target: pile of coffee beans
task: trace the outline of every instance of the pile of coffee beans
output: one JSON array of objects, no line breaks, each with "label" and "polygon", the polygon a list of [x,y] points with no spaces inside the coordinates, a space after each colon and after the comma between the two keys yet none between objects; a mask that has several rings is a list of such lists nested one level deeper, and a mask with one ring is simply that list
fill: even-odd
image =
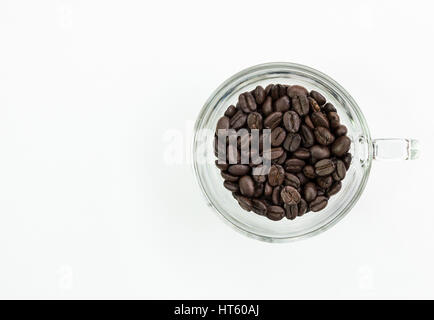
[{"label": "pile of coffee beans", "polygon": [[[347,127],[341,123],[335,107],[325,99],[321,93],[296,85],[269,84],[265,89],[259,85],[252,91],[239,94],[238,104],[229,106],[217,124],[216,133],[222,129],[246,130],[250,131],[257,129],[260,133],[266,129],[271,130],[271,151],[264,151],[260,142],[258,153],[271,159],[271,167],[265,172],[258,174],[252,174],[258,166],[251,161],[246,164],[241,164],[242,139],[238,139],[237,147],[227,146],[226,159],[232,154],[238,161],[216,161],[216,165],[221,171],[225,188],[229,190],[242,208],[276,221],[285,217],[292,220],[310,211],[317,212],[327,207],[329,198],[339,192],[352,158],[350,152],[351,140],[347,136]],[[216,156],[218,157],[218,140],[216,135],[214,147]],[[255,152],[253,146],[249,152]]]}]

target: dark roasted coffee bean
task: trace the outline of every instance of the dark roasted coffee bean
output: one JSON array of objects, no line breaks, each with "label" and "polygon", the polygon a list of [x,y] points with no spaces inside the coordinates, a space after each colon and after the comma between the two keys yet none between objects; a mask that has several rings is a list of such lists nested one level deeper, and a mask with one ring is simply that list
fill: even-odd
[{"label": "dark roasted coffee bean", "polygon": [[319,187],[324,188],[322,189],[326,189],[328,188],[332,185],[333,181],[332,177],[330,176],[325,176],[323,177],[318,177],[316,180],[317,183]]},{"label": "dark roasted coffee bean", "polygon": [[352,159],[352,155],[349,153],[345,153],[347,154],[343,155],[342,160],[344,163],[347,170],[349,169]]},{"label": "dark roasted coffee bean", "polygon": [[282,201],[287,204],[296,204],[300,202],[301,196],[299,192],[294,188],[290,186],[287,186],[283,187],[280,194],[281,196]]},{"label": "dark roasted coffee bean", "polygon": [[275,148],[271,148],[271,150],[265,151],[264,150],[263,157],[264,157],[269,160],[273,160],[277,159],[282,156],[282,155],[284,152],[283,148],[279,147]]},{"label": "dark roasted coffee bean", "polygon": [[302,126],[301,124],[301,131],[302,143],[304,147],[308,148],[312,146],[314,146],[313,145],[315,141],[314,135],[309,127],[303,124]]},{"label": "dark roasted coffee bean", "polygon": [[337,138],[335,142],[332,144],[331,149],[332,154],[336,155],[336,156],[340,157],[347,153],[349,150],[351,145],[351,141],[349,137],[348,139],[348,136],[342,136],[338,138]]},{"label": "dark roasted coffee bean", "polygon": [[266,198],[270,198],[272,194],[273,190],[273,187],[268,184],[270,183],[266,182],[264,188],[264,195]]},{"label": "dark roasted coffee bean", "polygon": [[277,186],[282,184],[285,178],[285,171],[282,166],[278,165],[275,165],[271,166],[268,176],[268,182],[270,185],[271,186]]},{"label": "dark roasted coffee bean", "polygon": [[239,190],[239,188],[238,183],[229,181],[225,180],[227,181],[224,181],[224,187],[230,191],[233,192],[238,192]]},{"label": "dark roasted coffee bean", "polygon": [[270,95],[272,87],[275,85],[272,84],[270,84],[266,86],[264,90],[265,90],[265,94],[266,96]]},{"label": "dark roasted coffee bean", "polygon": [[309,204],[310,208],[311,211],[316,212],[317,212],[323,209],[327,206],[328,201],[326,197],[322,196],[319,196]]},{"label": "dark roasted coffee bean", "polygon": [[311,119],[315,127],[322,127],[329,128],[329,122],[326,116],[326,115],[321,112],[315,112],[311,115]]},{"label": "dark roasted coffee bean", "polygon": [[315,184],[311,182],[308,183],[304,185],[304,198],[307,202],[311,202],[313,200],[317,197],[317,189]]},{"label": "dark roasted coffee bean", "polygon": [[285,214],[286,218],[292,220],[296,218],[298,214],[299,210],[298,209],[298,205],[296,204],[284,204]]},{"label": "dark roasted coffee bean", "polygon": [[282,207],[278,206],[269,206],[267,212],[267,217],[271,220],[276,221],[280,220],[284,217],[285,213],[284,209]]},{"label": "dark roasted coffee bean", "polygon": [[338,136],[342,136],[347,134],[347,127],[344,125],[339,125],[339,126],[335,128],[334,133]]},{"label": "dark roasted coffee bean", "polygon": [[310,96],[321,106],[325,104],[326,102],[326,101],[325,97],[318,92],[313,90],[310,92]]},{"label": "dark roasted coffee bean", "polygon": [[300,116],[307,115],[309,112],[310,107],[309,102],[307,98],[307,96],[303,95],[299,96],[296,96],[291,98],[291,103],[293,108]]},{"label": "dark roasted coffee bean", "polygon": [[338,181],[334,183],[330,188],[327,193],[328,196],[330,197],[338,193],[341,189],[342,185],[341,181]]},{"label": "dark roasted coffee bean", "polygon": [[329,103],[326,103],[323,108],[323,111],[327,113],[332,112],[337,112],[337,111],[333,104]]},{"label": "dark roasted coffee bean", "polygon": [[303,167],[305,166],[305,162],[303,160],[295,158],[294,158],[287,160],[285,163],[285,170],[291,173],[296,173],[302,171]]},{"label": "dark roasted coffee bean", "polygon": [[315,145],[310,148],[310,152],[312,160],[314,163],[319,160],[323,159],[331,157],[330,156],[330,151],[328,147],[326,146],[319,145]]},{"label": "dark roasted coffee bean", "polygon": [[255,189],[254,196],[255,198],[259,198],[263,194],[264,190],[264,185],[261,183],[255,183]]},{"label": "dark roasted coffee bean", "polygon": [[340,181],[344,179],[346,175],[346,168],[344,162],[341,160],[337,160],[335,165],[336,167],[335,171],[332,175],[333,179],[336,181]]},{"label": "dark roasted coffee bean", "polygon": [[271,131],[271,145],[274,147],[280,146],[282,144],[286,137],[286,131],[281,127],[277,127]]},{"label": "dark roasted coffee bean", "polygon": [[251,211],[252,209],[252,202],[249,198],[239,195],[238,195],[236,199],[237,199],[240,206],[242,208],[247,211]]},{"label": "dark roasted coffee bean", "polygon": [[274,101],[278,99],[279,99],[280,95],[280,85],[273,85],[271,89],[270,95]]},{"label": "dark roasted coffee bean", "polygon": [[288,151],[292,152],[296,151],[299,147],[301,143],[302,139],[300,135],[296,133],[288,133],[284,142],[283,143],[283,148]]},{"label": "dark roasted coffee bean", "polygon": [[256,100],[255,102],[255,97],[250,92],[246,92],[245,95],[247,104],[250,111],[256,111],[257,107]]},{"label": "dark roasted coffee bean", "polygon": [[328,115],[327,114],[330,123],[330,127],[333,128],[337,128],[340,124],[340,120],[339,115],[335,112],[329,112]]},{"label": "dark roasted coffee bean", "polygon": [[238,99],[237,107],[243,111],[245,113],[249,113],[251,111],[247,103],[246,96],[245,94],[241,94]]},{"label": "dark roasted coffee bean", "polygon": [[301,122],[300,118],[296,112],[294,111],[288,111],[284,113],[283,118],[283,123],[285,127],[288,132],[294,133],[298,132]]},{"label": "dark roasted coffee bean", "polygon": [[289,86],[287,85],[279,85],[279,96],[282,97],[287,95],[287,90]]},{"label": "dark roasted coffee bean", "polygon": [[265,100],[266,96],[264,88],[261,86],[257,86],[254,91],[254,96],[257,104],[262,105]]},{"label": "dark roasted coffee bean", "polygon": [[223,171],[227,170],[227,169],[229,166],[230,165],[226,163],[222,163],[220,164],[218,160],[215,160],[215,164],[217,168]]},{"label": "dark roasted coffee bean", "polygon": [[241,194],[248,197],[252,197],[253,196],[255,191],[255,187],[253,179],[249,176],[248,175],[241,177],[239,181],[239,185]]},{"label": "dark roasted coffee bean", "polygon": [[293,154],[293,156],[300,159],[305,160],[310,158],[310,153],[309,149],[303,148],[298,148]]},{"label": "dark roasted coffee bean", "polygon": [[276,164],[283,165],[286,161],[287,157],[287,153],[285,152],[283,152],[282,156],[281,156],[275,160],[274,159],[275,163]]},{"label": "dark roasted coffee bean", "polygon": [[288,96],[292,98],[292,97],[299,96],[307,96],[308,94],[308,93],[307,89],[301,86],[297,85],[293,85],[293,86],[288,87],[287,92]]},{"label": "dark roasted coffee bean", "polygon": [[273,112],[272,105],[272,99],[271,97],[267,97],[264,102],[262,106],[262,111],[265,117],[266,116],[267,116]]},{"label": "dark roasted coffee bean", "polygon": [[281,203],[281,199],[280,194],[282,188],[281,186],[277,186],[273,188],[272,197],[272,202],[277,205]]},{"label": "dark roasted coffee bean", "polygon": [[278,99],[275,103],[275,111],[281,112],[283,113],[289,110],[290,106],[290,101],[288,97],[286,96],[282,96],[282,97]]},{"label": "dark roasted coffee bean", "polygon": [[240,164],[237,164],[229,166],[228,171],[231,175],[238,176],[243,176],[249,173],[251,168],[249,167],[251,166]]},{"label": "dark roasted coffee bean", "polygon": [[311,97],[308,97],[308,99],[312,112],[319,112],[321,109],[319,105],[316,100]]},{"label": "dark roasted coffee bean", "polygon": [[273,112],[265,118],[264,123],[264,127],[269,129],[273,129],[277,127],[280,123],[282,119],[282,115],[283,116],[281,112]]},{"label": "dark roasted coffee bean", "polygon": [[286,172],[285,174],[284,185],[289,186],[296,188],[296,189],[300,187],[300,181],[298,177],[296,175]]},{"label": "dark roasted coffee bean", "polygon": [[309,127],[309,128],[313,130],[315,127],[312,121],[310,116],[308,115],[307,114],[304,118],[304,124]]},{"label": "dark roasted coffee bean", "polygon": [[230,126],[235,129],[238,129],[245,125],[247,119],[247,115],[243,112],[240,110],[238,110],[235,114],[230,120]]},{"label": "dark roasted coffee bean", "polygon": [[226,116],[230,118],[231,117],[237,112],[237,108],[236,110],[235,106],[232,105],[228,107],[224,114]]},{"label": "dark roasted coffee bean", "polygon": [[307,202],[303,199],[301,199],[298,205],[298,216],[302,216],[307,212],[308,206]]},{"label": "dark roasted coffee bean", "polygon": [[314,179],[316,176],[314,167],[310,165],[306,165],[303,169],[303,173],[306,177],[310,179]]},{"label": "dark roasted coffee bean", "polygon": [[232,175],[226,172],[222,171],[221,174],[222,177],[226,180],[232,182],[237,182],[239,179],[239,177],[234,175]]},{"label": "dark roasted coffee bean", "polygon": [[217,135],[218,134],[218,130],[224,130],[229,129],[230,125],[230,119],[228,117],[224,116],[218,120],[216,127],[217,131]]},{"label": "dark roasted coffee bean", "polygon": [[297,177],[300,181],[300,185],[303,185],[309,181],[307,177],[301,172],[297,173],[296,174]]},{"label": "dark roasted coffee bean", "polygon": [[329,145],[334,142],[335,138],[334,137],[328,129],[324,127],[316,127],[314,131],[314,134],[317,142],[322,145]]},{"label": "dark roasted coffee bean", "polygon": [[335,168],[335,166],[332,160],[330,159],[323,159],[315,163],[315,173],[319,176],[325,176],[329,175],[334,172]]},{"label": "dark roasted coffee bean", "polygon": [[252,199],[252,211],[260,215],[266,215],[267,211],[267,205],[265,201],[264,200],[256,199]]},{"label": "dark roasted coffee bean", "polygon": [[247,124],[250,129],[262,129],[262,116],[260,113],[256,112],[253,112],[249,114],[247,118]]}]

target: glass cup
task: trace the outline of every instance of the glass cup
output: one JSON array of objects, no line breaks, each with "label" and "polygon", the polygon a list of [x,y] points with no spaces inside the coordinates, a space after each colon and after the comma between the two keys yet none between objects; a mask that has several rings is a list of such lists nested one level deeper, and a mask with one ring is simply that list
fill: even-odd
[{"label": "glass cup", "polygon": [[[196,122],[193,143],[193,167],[199,185],[209,205],[230,225],[245,235],[268,242],[282,242],[301,239],[318,234],[330,228],[346,215],[356,203],[365,188],[370,172],[372,160],[410,160],[418,157],[418,141],[411,139],[372,139],[365,119],[358,105],[343,87],[326,75],[309,67],[292,63],[268,63],[251,67],[236,74],[224,82],[209,98],[201,110]],[[310,212],[293,220],[283,219],[276,222],[254,213],[243,210],[232,196],[231,192],[224,188],[222,178],[218,169],[215,165],[214,150],[211,133],[215,132],[216,123],[230,104],[236,105],[239,94],[252,90],[259,85],[266,87],[269,83],[293,85],[297,84],[305,87],[309,90],[316,90],[335,106],[342,122],[348,129],[348,136],[352,141],[350,152],[352,156],[352,163],[342,183],[342,188],[340,192],[330,198],[328,206],[319,212]]]}]

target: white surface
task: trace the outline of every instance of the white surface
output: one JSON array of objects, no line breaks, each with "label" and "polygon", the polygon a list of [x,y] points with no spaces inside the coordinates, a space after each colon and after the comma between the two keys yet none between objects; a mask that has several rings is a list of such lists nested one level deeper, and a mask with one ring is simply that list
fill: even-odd
[{"label": "white surface", "polygon": [[[432,202],[434,120],[433,83],[434,30],[433,3],[429,1],[280,1],[63,1],[0,1],[0,298],[405,298],[434,298],[434,212]],[[165,153],[174,133],[182,131],[186,144],[188,130],[206,99],[221,82],[236,72],[252,65],[271,61],[290,61],[309,65],[331,76],[350,92],[363,110],[374,137],[413,137],[422,140],[422,158],[414,162],[375,163],[365,193],[351,213],[331,230],[307,241],[276,245],[259,242],[240,235],[223,223],[205,204],[194,181],[190,165],[181,159],[176,164],[168,162]]]}]

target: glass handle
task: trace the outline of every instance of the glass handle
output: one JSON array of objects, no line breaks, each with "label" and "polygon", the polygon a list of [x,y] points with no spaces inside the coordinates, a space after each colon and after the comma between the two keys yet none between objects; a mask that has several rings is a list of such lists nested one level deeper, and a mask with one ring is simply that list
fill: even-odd
[{"label": "glass handle", "polygon": [[388,138],[384,139],[373,139],[373,158],[376,160],[396,160],[413,160],[418,158],[420,153],[419,148],[419,141],[414,139],[407,139]]}]

